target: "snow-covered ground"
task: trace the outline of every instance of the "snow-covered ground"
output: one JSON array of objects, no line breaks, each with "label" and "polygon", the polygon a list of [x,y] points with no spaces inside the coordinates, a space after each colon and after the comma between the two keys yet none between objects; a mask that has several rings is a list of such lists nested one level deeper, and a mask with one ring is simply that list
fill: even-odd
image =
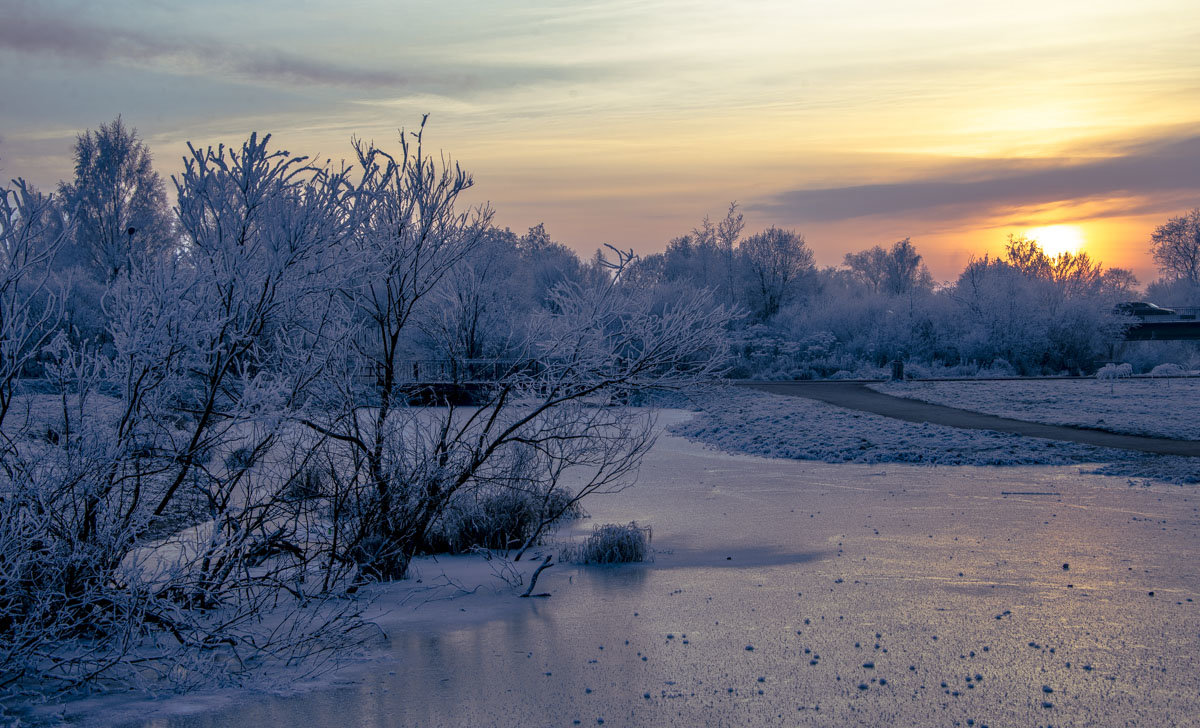
[{"label": "snow-covered ground", "polygon": [[1057,379],[986,381],[941,381],[900,382],[870,385],[873,389],[891,395],[1006,417],[1050,424],[1072,425],[1123,433],[1200,441],[1200,378],[1174,379],[1137,378],[1106,381],[1091,379]]},{"label": "snow-covered ground", "polygon": [[931,465],[1036,465],[1088,464],[1099,473],[1161,479],[1172,482],[1200,482],[1200,459],[1151,455],[988,431],[962,429],[925,423],[912,423],[873,414],[853,411],[798,397],[781,396],[733,388],[697,402],[701,415],[673,427],[673,432],[730,452],[835,463],[919,463]]},{"label": "snow-covered ground", "polygon": [[[652,526],[657,557],[651,564],[616,567],[555,566],[537,584],[551,599],[519,600],[479,561],[472,562],[483,587],[467,597],[439,599],[469,590],[469,560],[423,564],[422,582],[387,586],[379,603],[391,605],[382,622],[387,635],[363,661],[304,686],[279,682],[274,691],[209,693],[139,703],[127,699],[67,708],[66,718],[80,724],[190,728],[250,725],[356,726],[709,725],[1179,725],[1200,722],[1200,558],[1200,488],[1090,475],[1077,465],[992,467],[812,462],[729,454],[665,433],[644,463],[637,487],[587,503],[593,520],[574,527],[578,538],[595,523],[636,521]],[[681,429],[691,415],[667,411],[662,424]],[[444,581],[442,564],[465,590]]]}]

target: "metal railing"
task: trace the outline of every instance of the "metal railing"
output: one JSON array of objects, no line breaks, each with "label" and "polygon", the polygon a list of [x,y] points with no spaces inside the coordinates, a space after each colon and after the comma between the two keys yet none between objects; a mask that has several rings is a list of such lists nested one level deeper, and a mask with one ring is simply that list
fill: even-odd
[{"label": "metal railing", "polygon": [[1200,307],[1168,307],[1168,309],[1176,312],[1172,315],[1154,316],[1144,317],[1144,320],[1173,321],[1194,321],[1200,319]]}]

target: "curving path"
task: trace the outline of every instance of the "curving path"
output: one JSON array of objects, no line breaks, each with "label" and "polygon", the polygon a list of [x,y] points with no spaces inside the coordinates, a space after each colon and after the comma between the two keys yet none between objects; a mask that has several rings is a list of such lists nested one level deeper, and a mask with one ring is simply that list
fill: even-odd
[{"label": "curving path", "polygon": [[1104,431],[1038,423],[1007,418],[892,396],[869,389],[864,382],[807,381],[803,382],[748,382],[743,385],[778,395],[793,396],[816,400],[847,409],[852,409],[912,422],[936,424],[960,428],[989,430],[1034,437],[1157,454],[1200,457],[1200,441],[1192,441],[1113,433]]}]

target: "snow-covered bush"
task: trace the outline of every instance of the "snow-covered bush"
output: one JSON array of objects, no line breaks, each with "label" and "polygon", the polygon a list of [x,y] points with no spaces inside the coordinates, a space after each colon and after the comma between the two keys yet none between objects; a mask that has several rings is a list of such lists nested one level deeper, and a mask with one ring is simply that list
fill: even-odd
[{"label": "snow-covered bush", "polygon": [[1003,357],[1021,374],[1055,373],[1091,369],[1112,341],[1118,339],[1127,321],[1112,312],[1113,298],[1098,267],[1084,256],[1063,255],[1051,260],[1030,241],[1011,240],[1007,259],[984,258],[972,261],[947,293],[959,307],[959,317],[952,325],[958,328],[962,357],[986,362]]},{"label": "snow-covered bush", "polygon": [[449,504],[446,511],[432,526],[423,548],[431,553],[465,553],[477,548],[505,552],[517,551],[528,543],[536,545],[547,532],[556,528],[564,521],[584,516],[582,506],[565,490],[557,489],[542,493],[519,485],[490,487],[474,492],[462,493]]},{"label": "snow-covered bush", "polygon": [[1107,363],[1096,372],[1096,378],[1102,380],[1113,380],[1132,377],[1133,372],[1132,366],[1128,363],[1115,364],[1113,363]]},{"label": "snow-covered bush", "polygon": [[977,376],[982,377],[1011,377],[1016,376],[1016,371],[1010,362],[1003,358],[995,358],[987,368],[982,368],[978,371]]},{"label": "snow-covered bush", "polygon": [[[883,367],[892,360],[928,367],[931,376],[1056,375],[1071,372],[1091,372],[1133,319],[1113,313],[1114,304],[1135,297],[1136,280],[1128,270],[1106,269],[1083,252],[1048,256],[1035,241],[1013,236],[1003,256],[973,259],[955,280],[938,288],[922,270],[919,254],[910,240],[847,255],[844,268],[809,269],[792,279],[787,295],[765,308],[753,297],[728,295],[754,312],[733,324],[729,374],[730,378],[791,380],[829,377],[839,371],[856,371],[864,366]],[[681,290],[710,288],[727,292],[745,258],[737,256],[736,236],[726,239],[727,248],[715,245],[713,236],[696,232],[669,242],[667,252],[649,256],[631,271],[639,285],[667,283]],[[1147,370],[1165,358],[1187,359],[1161,341],[1141,357],[1129,359],[1138,371]],[[983,374],[992,361],[1006,361],[993,373]]]},{"label": "snow-covered bush", "polygon": [[932,378],[931,367],[915,362],[908,362],[904,364],[904,379],[928,379]]},{"label": "snow-covered bush", "polygon": [[1149,372],[1152,377],[1170,377],[1183,376],[1186,372],[1180,365],[1173,363],[1165,363],[1156,366]]},{"label": "snow-covered bush", "polygon": [[1193,368],[1189,363],[1200,359],[1200,342],[1190,341],[1152,340],[1154,341],[1131,341],[1124,344],[1121,349],[1121,358],[1131,364],[1136,372],[1141,373],[1150,372],[1155,366],[1165,363],[1178,363],[1186,369]]},{"label": "snow-covered bush", "polygon": [[564,548],[558,557],[560,561],[584,564],[607,564],[644,562],[650,555],[651,529],[647,526],[639,526],[635,521],[625,525],[611,524],[596,526],[585,542]]},{"label": "snow-covered bush", "polygon": [[[320,326],[315,284],[345,226],[342,178],[282,152],[267,151],[267,140],[253,137],[239,149],[193,149],[176,184],[185,249],[129,256],[104,296],[108,345],[102,349],[60,334],[42,353],[54,398],[21,395],[29,417],[2,424],[12,446],[0,454],[0,514],[5,539],[0,548],[0,683],[12,688],[69,689],[101,678],[127,680],[159,675],[188,683],[202,675],[233,676],[271,656],[289,659],[321,653],[357,629],[352,602],[326,602],[329,585],[342,583],[345,567],[321,568],[319,531],[309,528],[316,509],[287,496],[289,486],[307,466],[321,442],[296,428],[292,419],[305,389],[324,366],[307,341]],[[47,435],[22,438],[22,429]]]}]

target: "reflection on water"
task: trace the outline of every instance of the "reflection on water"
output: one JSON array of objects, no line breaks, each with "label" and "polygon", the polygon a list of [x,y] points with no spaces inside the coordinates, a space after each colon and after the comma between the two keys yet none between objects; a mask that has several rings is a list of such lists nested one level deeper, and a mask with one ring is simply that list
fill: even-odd
[{"label": "reflection on water", "polygon": [[[644,566],[567,568],[553,580],[543,577],[556,593],[553,601],[532,599],[514,616],[464,628],[429,632],[402,631],[391,636],[389,652],[393,658],[360,676],[361,684],[287,698],[258,697],[252,703],[215,715],[186,717],[155,724],[194,728],[232,725],[379,726],[402,725],[513,725],[533,714],[552,715],[571,702],[571,693],[587,695],[601,664],[608,669],[603,679],[608,693],[633,694],[635,675],[622,669],[610,670],[626,662],[641,662],[638,651],[629,646],[659,640],[646,634],[655,627],[625,606],[641,602],[643,589],[653,581],[653,568]],[[619,644],[603,644],[615,633],[622,635]],[[589,655],[587,659],[563,659],[569,655]]]}]

